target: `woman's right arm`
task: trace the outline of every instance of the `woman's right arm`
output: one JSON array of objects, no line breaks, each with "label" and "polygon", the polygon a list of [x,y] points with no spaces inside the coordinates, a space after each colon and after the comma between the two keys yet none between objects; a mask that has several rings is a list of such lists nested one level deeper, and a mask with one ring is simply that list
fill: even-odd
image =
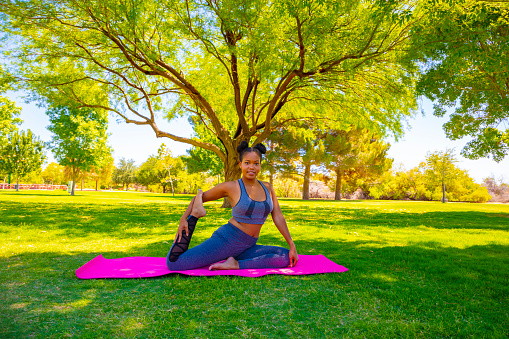
[{"label": "woman's right arm", "polygon": [[205,191],[203,194],[203,202],[212,201],[216,200],[230,196],[232,185],[233,182],[225,182],[220,184],[219,184],[209,190]]}]

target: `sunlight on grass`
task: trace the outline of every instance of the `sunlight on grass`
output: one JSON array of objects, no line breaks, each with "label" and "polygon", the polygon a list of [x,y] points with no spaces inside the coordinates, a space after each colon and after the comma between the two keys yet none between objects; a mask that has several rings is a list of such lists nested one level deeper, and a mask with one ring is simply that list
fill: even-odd
[{"label": "sunlight on grass", "polygon": [[[434,337],[507,337],[509,317],[505,309],[509,301],[509,206],[500,204],[476,204],[394,201],[304,201],[282,198],[280,203],[299,254],[322,254],[351,270],[347,273],[292,277],[274,276],[252,279],[233,277],[191,278],[174,275],[153,279],[78,280],[73,271],[99,254],[109,258],[132,256],[165,256],[172,242],[180,218],[192,196],[115,192],[79,192],[73,198],[64,192],[26,191],[20,192],[0,191],[0,287],[2,291],[0,337],[78,337],[85,332],[98,337],[165,337],[169,333],[178,333],[183,337]],[[201,243],[230,218],[231,211],[222,209],[219,201],[206,204],[207,216],[198,223],[191,246]],[[268,222],[260,235],[259,244],[287,245],[272,222]],[[292,319],[283,326],[280,319]]]}]

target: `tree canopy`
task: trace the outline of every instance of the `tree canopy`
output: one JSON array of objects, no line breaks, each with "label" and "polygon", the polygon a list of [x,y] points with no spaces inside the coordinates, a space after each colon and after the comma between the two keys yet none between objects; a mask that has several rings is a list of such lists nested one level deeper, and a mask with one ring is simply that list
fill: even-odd
[{"label": "tree canopy", "polygon": [[[75,102],[84,107],[100,108],[113,112],[128,123],[151,126],[157,137],[166,137],[214,152],[224,164],[225,180],[240,176],[236,156],[236,147],[243,140],[258,142],[265,140],[273,130],[294,122],[323,120],[330,124],[356,123],[370,125],[383,131],[401,132],[401,120],[415,108],[413,92],[414,66],[404,58],[411,28],[422,14],[413,1],[293,1],[244,0],[240,1],[178,0],[124,2],[113,1],[41,0],[16,1],[5,1],[1,9],[4,31],[15,38],[8,54],[14,60],[12,72],[40,97],[55,103]],[[196,138],[188,138],[160,130],[157,118],[163,116],[170,120],[179,115],[193,116],[219,140],[219,144]]]},{"label": "tree canopy", "polygon": [[434,115],[445,116],[447,107],[456,107],[444,127],[447,136],[454,140],[466,137],[473,137],[462,150],[462,155],[468,158],[492,157],[495,161],[500,161],[508,154],[509,146],[509,3],[500,1],[480,1],[464,0],[455,2],[444,1],[437,5],[433,16],[428,16],[420,22],[420,32],[416,37],[416,44],[423,47],[414,49],[418,59],[423,60],[423,74],[417,86],[418,94],[423,95],[434,101],[435,107]]}]

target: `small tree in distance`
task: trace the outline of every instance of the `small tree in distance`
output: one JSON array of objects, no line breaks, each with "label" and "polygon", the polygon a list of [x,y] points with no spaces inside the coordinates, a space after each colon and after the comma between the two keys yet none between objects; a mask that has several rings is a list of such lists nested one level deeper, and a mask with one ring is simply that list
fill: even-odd
[{"label": "small tree in distance", "polygon": [[451,177],[452,173],[454,173],[455,167],[454,163],[458,162],[454,154],[454,149],[447,149],[444,151],[439,151],[432,153],[430,153],[426,156],[425,169],[426,174],[431,178],[433,182],[440,183],[442,187],[442,203],[447,202],[446,193],[446,183]]},{"label": "small tree in distance", "polygon": [[45,158],[44,149],[44,144],[37,136],[33,135],[31,130],[10,133],[7,137],[7,142],[0,145],[0,171],[15,174],[17,179],[16,191],[19,191],[19,177],[40,169]]},{"label": "small tree in distance", "polygon": [[132,159],[127,160],[124,158],[120,159],[118,167],[114,169],[112,178],[114,183],[121,184],[123,188],[124,186],[127,192],[129,185],[135,182],[136,178],[136,171],[137,169],[135,165],[135,161]]}]

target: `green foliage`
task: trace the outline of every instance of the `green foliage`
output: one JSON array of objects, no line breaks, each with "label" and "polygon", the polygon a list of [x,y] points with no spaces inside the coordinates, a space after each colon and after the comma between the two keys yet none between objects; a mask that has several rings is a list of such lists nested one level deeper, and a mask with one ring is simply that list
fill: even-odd
[{"label": "green foliage", "polygon": [[3,144],[0,144],[0,172],[13,174],[18,178],[40,169],[45,159],[44,148],[44,144],[37,136],[33,135],[31,131],[27,130],[28,131],[12,132],[7,136],[7,142]]},{"label": "green foliage", "polygon": [[64,166],[62,166],[54,162],[51,162],[42,172],[42,177],[45,183],[48,184],[60,185],[61,184],[66,184],[64,174]]},{"label": "green foliage", "polygon": [[427,97],[435,102],[435,115],[443,116],[447,107],[456,107],[449,120],[443,127],[449,139],[456,140],[465,137],[473,137],[462,150],[462,155],[469,158],[491,157],[498,162],[506,156],[509,149],[509,131],[506,126],[509,119],[509,62],[509,6],[507,2],[496,2],[463,0],[453,2],[439,2],[431,1],[427,4],[429,12],[421,22],[417,29],[419,34],[415,34],[415,58],[425,61],[423,65],[423,74],[418,84],[418,93]]},{"label": "green foliage", "polygon": [[[163,143],[158,151],[158,155],[149,157],[139,168],[136,174],[136,181],[141,184],[147,186],[152,191],[165,193],[169,188],[174,193],[195,193],[200,189],[205,190],[211,188],[211,184],[215,179],[207,180],[209,176],[204,173],[200,172],[190,171],[187,165],[190,157],[181,156],[176,158],[172,157],[171,152]],[[162,190],[159,189],[161,186]]]},{"label": "green foliage", "polygon": [[135,165],[135,161],[132,159],[127,160],[123,158],[119,160],[119,165],[113,170],[112,181],[117,184],[121,184],[127,191],[130,185],[136,181],[136,171],[137,169]]},{"label": "green foliage", "polygon": [[330,130],[326,135],[324,139],[325,153],[324,166],[332,172],[336,179],[334,190],[335,190],[335,200],[341,199],[343,181],[350,185],[350,190],[353,191],[360,187],[364,188],[392,166],[392,159],[387,159],[387,152],[390,146],[380,140],[380,136],[366,129],[353,126],[345,130]]},{"label": "green foliage", "polygon": [[[453,162],[442,162],[444,153],[436,152],[428,155],[427,161],[422,163],[417,167],[408,171],[400,170],[394,170],[385,174],[379,179],[377,183],[369,188],[369,195],[375,199],[414,200],[426,200],[441,201],[443,198],[443,189],[442,180],[444,180],[446,190],[444,195],[448,201],[481,202],[485,202],[490,201],[491,197],[486,188],[474,182],[467,172],[456,167]],[[447,169],[444,176],[443,168]]]},{"label": "green foliage", "polygon": [[[0,95],[0,146],[7,142],[7,135],[18,130],[17,126],[23,121],[19,117],[22,108],[17,107],[14,102],[13,102],[7,98]],[[3,94],[9,87],[7,82],[3,81],[2,76],[3,69],[0,65],[0,94]]]},{"label": "green foliage", "polygon": [[[285,128],[298,121],[323,121],[334,127],[346,123],[357,123],[388,133],[399,135],[402,131],[401,118],[411,115],[416,106],[413,91],[415,66],[405,58],[411,27],[419,18],[420,13],[413,1],[367,2],[358,0],[345,2],[333,0],[297,2],[286,0],[277,2],[253,0],[212,2],[192,1],[142,1],[132,2],[102,1],[48,1],[31,0],[21,2],[11,1],[0,9],[3,16],[2,29],[14,42],[6,53],[13,60],[11,72],[28,81],[25,86],[37,97],[55,104],[69,105],[72,101],[84,106],[109,110],[128,123],[151,126],[158,137],[166,137],[214,152],[223,164],[225,180],[231,180],[240,175],[236,159],[236,146],[243,140],[262,142],[277,128]],[[199,123],[205,134],[190,139],[162,131],[157,127],[157,118],[163,116],[170,120],[180,115],[188,116]]]},{"label": "green foliage", "polygon": [[100,168],[107,158],[111,156],[111,150],[107,143],[107,115],[101,110],[97,109],[56,106],[50,108],[47,112],[50,122],[48,128],[53,134],[52,138],[49,144],[56,158],[60,165],[70,167],[73,184],[71,195],[73,195],[76,178],[78,175],[90,170],[94,167]]}]

